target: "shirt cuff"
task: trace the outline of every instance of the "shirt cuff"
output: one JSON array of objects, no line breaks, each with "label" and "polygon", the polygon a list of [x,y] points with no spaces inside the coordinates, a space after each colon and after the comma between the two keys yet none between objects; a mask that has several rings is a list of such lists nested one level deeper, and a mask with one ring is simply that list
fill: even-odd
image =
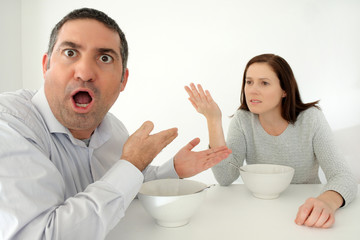
[{"label": "shirt cuff", "polygon": [[174,165],[174,158],[172,158],[160,166],[159,167],[157,175],[158,179],[173,178],[179,178],[178,174],[176,172]]},{"label": "shirt cuff", "polygon": [[134,199],[141,187],[144,178],[142,173],[134,165],[129,162],[125,160],[120,160],[111,167],[101,179],[103,181],[111,185],[121,193],[123,194],[124,198],[124,204],[126,208],[130,205],[131,201]]}]

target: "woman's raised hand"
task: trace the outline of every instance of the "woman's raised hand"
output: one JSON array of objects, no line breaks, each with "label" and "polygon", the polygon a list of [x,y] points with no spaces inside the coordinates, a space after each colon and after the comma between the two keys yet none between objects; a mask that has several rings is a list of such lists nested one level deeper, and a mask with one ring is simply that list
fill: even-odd
[{"label": "woman's raised hand", "polygon": [[221,110],[211,96],[209,91],[208,90],[204,91],[201,85],[199,83],[196,88],[195,84],[191,83],[190,86],[185,86],[185,90],[186,90],[189,96],[189,100],[197,111],[205,116],[207,120],[213,120],[221,118]]},{"label": "woman's raised hand", "polygon": [[209,134],[209,147],[214,148],[224,146],[226,146],[222,125],[222,116],[221,111],[217,104],[212,98],[208,90],[204,91],[201,85],[199,83],[196,87],[192,82],[189,87],[185,85],[185,89],[189,95],[189,99],[192,104],[197,111],[198,112],[204,115],[207,121],[208,128]]}]

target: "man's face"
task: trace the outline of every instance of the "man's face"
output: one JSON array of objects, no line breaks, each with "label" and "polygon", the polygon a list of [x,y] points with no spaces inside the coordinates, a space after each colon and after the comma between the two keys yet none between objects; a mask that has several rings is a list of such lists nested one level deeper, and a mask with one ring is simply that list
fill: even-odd
[{"label": "man's face", "polygon": [[123,72],[120,51],[120,39],[117,32],[111,30],[102,23],[91,19],[80,19],[78,20],[71,20],[65,23],[60,30],[48,64],[49,55],[45,54],[43,60],[43,70],[45,81],[44,87],[47,100],[54,115],[59,122],[69,129],[75,138],[82,139],[89,138],[98,125],[100,124],[105,115],[116,100],[120,92],[124,90],[127,81],[128,73],[127,68],[122,83],[121,80]]}]

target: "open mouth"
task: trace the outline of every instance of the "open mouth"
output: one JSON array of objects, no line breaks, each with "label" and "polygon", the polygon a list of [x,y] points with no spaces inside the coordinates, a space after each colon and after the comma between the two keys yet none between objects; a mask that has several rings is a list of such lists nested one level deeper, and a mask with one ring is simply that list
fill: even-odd
[{"label": "open mouth", "polygon": [[88,91],[80,91],[73,95],[73,99],[76,106],[81,108],[85,108],[92,102],[92,98]]},{"label": "open mouth", "polygon": [[261,103],[261,101],[259,100],[253,100],[253,99],[249,101],[252,103]]}]

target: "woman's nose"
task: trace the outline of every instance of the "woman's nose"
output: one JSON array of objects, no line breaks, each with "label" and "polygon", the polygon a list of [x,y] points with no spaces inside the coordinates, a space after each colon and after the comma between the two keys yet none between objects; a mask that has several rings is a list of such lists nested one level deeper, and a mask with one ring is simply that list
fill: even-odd
[{"label": "woman's nose", "polygon": [[96,74],[95,70],[96,68],[95,64],[91,58],[82,57],[82,58],[77,61],[75,68],[75,76],[74,76],[76,80],[79,80],[87,82],[88,81],[94,81],[95,79]]},{"label": "woman's nose", "polygon": [[256,84],[252,84],[254,85],[248,86],[247,91],[249,93],[254,94],[258,94],[259,92],[259,86]]}]

